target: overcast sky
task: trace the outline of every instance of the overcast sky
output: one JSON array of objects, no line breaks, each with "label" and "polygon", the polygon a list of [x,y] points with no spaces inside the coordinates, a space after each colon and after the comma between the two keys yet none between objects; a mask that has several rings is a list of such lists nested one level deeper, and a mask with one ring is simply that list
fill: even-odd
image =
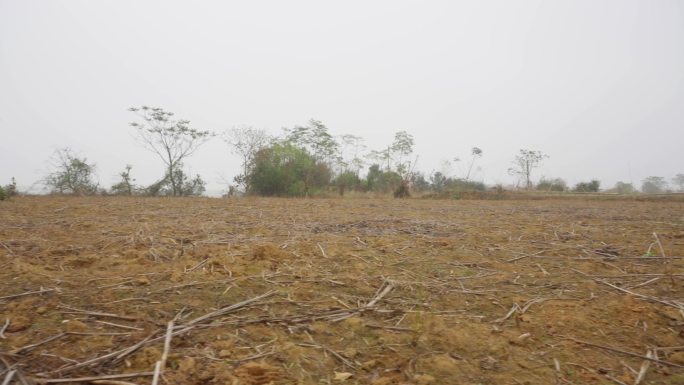
[{"label": "overcast sky", "polygon": [[[597,177],[608,188],[619,180],[637,184],[649,174],[669,178],[684,171],[684,2],[679,0],[467,1],[124,1],[66,1],[0,0],[0,184],[6,184],[13,175],[25,190],[49,171],[48,158],[56,148],[69,147],[95,163],[100,184],[110,187],[126,164],[133,164],[133,175],[141,185],[152,183],[163,175],[162,162],[143,148],[129,124],[135,117],[127,108],[142,105],[161,107],[191,121],[193,127],[220,132],[234,126],[249,125],[279,134],[282,128],[306,123],[311,117],[323,121],[334,134],[353,134],[365,137],[370,148],[382,148],[392,141],[395,131],[406,130],[415,136],[420,171],[441,170],[444,159],[467,158],[473,145],[484,149],[475,178],[490,183],[515,183],[506,170],[520,148],[539,149],[550,156],[534,176],[560,177],[572,184]],[[206,144],[185,165],[209,181],[209,193],[218,194],[239,170],[239,161],[219,138]],[[457,163],[451,171],[461,177],[467,167]]]}]

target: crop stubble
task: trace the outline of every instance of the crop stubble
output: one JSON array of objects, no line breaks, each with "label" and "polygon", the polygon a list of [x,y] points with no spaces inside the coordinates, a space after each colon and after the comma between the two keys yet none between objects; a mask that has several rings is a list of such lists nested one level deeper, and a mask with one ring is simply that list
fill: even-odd
[{"label": "crop stubble", "polygon": [[12,383],[189,384],[317,384],[321,383],[376,384],[662,384],[684,383],[684,205],[680,202],[644,202],[563,200],[457,201],[358,199],[190,199],[21,197],[0,206],[0,380]]}]

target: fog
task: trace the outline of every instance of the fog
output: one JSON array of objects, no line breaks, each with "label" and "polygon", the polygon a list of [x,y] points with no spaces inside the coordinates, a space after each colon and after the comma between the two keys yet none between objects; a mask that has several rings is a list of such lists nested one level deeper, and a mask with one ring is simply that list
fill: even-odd
[{"label": "fog", "polygon": [[[133,165],[132,173],[139,184],[149,184],[164,176],[163,164],[136,139],[136,131],[127,124],[137,119],[127,108],[144,105],[163,108],[191,121],[191,126],[219,133],[231,127],[249,125],[276,133],[314,118],[325,123],[333,133],[363,136],[370,150],[387,147],[396,131],[405,130],[415,136],[418,171],[441,170],[444,159],[468,158],[473,145],[485,151],[472,176],[489,184],[516,182],[506,171],[520,148],[541,150],[550,156],[533,176],[560,177],[571,183],[598,178],[607,189],[617,181],[639,183],[650,174],[670,178],[684,170],[684,3],[676,0],[474,1],[262,1],[240,2],[200,1],[62,1],[0,0],[0,185],[15,177],[21,190],[41,191],[36,184],[49,170],[48,158],[58,148],[67,147],[96,164],[99,183],[108,188],[127,163]],[[240,169],[240,160],[216,137],[185,162],[188,169],[205,177],[209,195],[218,195]],[[466,172],[467,165],[460,161],[451,170],[457,177]]]}]

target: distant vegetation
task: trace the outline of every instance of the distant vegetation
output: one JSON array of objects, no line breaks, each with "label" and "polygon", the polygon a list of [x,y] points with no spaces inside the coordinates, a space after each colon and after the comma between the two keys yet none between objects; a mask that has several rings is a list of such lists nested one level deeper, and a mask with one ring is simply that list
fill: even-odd
[{"label": "distant vegetation", "polygon": [[[240,171],[234,178],[227,195],[247,195],[295,197],[353,193],[391,195],[400,198],[416,194],[427,197],[460,198],[463,194],[502,193],[505,189],[500,185],[489,188],[482,182],[472,179],[481,168],[475,166],[485,153],[480,147],[472,147],[462,176],[453,175],[450,170],[451,162],[446,161],[442,170],[426,173],[415,170],[419,157],[414,154],[415,138],[405,130],[396,132],[392,141],[380,149],[370,150],[365,146],[363,138],[352,135],[332,136],[327,126],[320,121],[312,119],[307,124],[284,129],[283,136],[272,136],[264,130],[251,127],[238,127],[225,131],[222,136],[230,151],[240,158]],[[140,119],[130,124],[135,129],[142,146],[157,155],[163,167],[162,178],[149,185],[138,185],[133,175],[133,165],[128,165],[118,174],[119,180],[108,189],[100,186],[95,179],[96,165],[67,148],[57,150],[50,160],[51,169],[42,182],[50,193],[74,195],[173,196],[199,196],[205,192],[207,182],[199,175],[191,175],[184,170],[184,162],[216,134],[210,131],[193,128],[188,120],[176,119],[173,113],[157,108],[143,106],[129,109]],[[517,178],[517,186],[509,188],[554,193],[600,193],[600,180],[581,182],[570,188],[563,179],[542,177],[535,183],[535,171],[550,156],[538,150],[522,149],[513,157],[508,173]],[[674,192],[684,192],[684,174],[678,174],[671,179],[672,189],[664,177],[650,176],[641,182],[641,192],[651,194]],[[621,182],[602,192],[617,194],[639,193],[632,183]],[[18,193],[14,179],[11,184],[0,188],[0,201]],[[453,162],[461,162],[460,158],[454,157]]]}]

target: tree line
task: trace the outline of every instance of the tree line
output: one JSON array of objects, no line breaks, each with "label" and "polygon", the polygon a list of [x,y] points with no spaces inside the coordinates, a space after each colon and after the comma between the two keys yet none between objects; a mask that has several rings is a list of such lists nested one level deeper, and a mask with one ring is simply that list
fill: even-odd
[{"label": "tree line", "polygon": [[[415,170],[419,157],[414,154],[415,138],[405,130],[396,132],[392,141],[382,148],[369,150],[362,137],[351,135],[332,135],[327,127],[320,121],[312,119],[307,124],[285,129],[282,135],[274,136],[261,129],[250,127],[239,127],[228,130],[220,135],[230,149],[240,160],[240,173],[234,177],[227,195],[246,194],[250,195],[295,197],[312,196],[332,191],[342,195],[350,191],[392,194],[396,197],[408,197],[412,192],[435,194],[451,194],[466,191],[486,191],[484,183],[472,180],[473,168],[485,153],[480,147],[473,147],[469,156],[465,161],[467,172],[461,177],[452,176],[443,171],[435,171],[428,174]],[[52,170],[42,181],[50,193],[84,195],[100,194],[162,196],[200,196],[206,191],[206,183],[200,175],[190,175],[184,168],[184,162],[205,143],[218,135],[210,131],[193,128],[187,120],[177,119],[173,113],[157,108],[144,106],[129,108],[137,119],[129,125],[134,128],[143,147],[158,156],[163,168],[162,176],[149,186],[137,185],[132,175],[133,166],[127,164],[119,174],[119,180],[107,189],[94,182],[95,164],[78,156],[68,148],[57,150],[52,158]],[[515,156],[507,172],[518,179],[517,188],[553,192],[599,192],[601,183],[597,180],[581,182],[571,188],[560,178],[542,178],[536,185],[532,174],[550,156],[538,150],[521,149]],[[670,191],[664,177],[650,176],[642,182],[641,191],[645,193],[658,193]],[[638,190],[630,183],[618,182],[614,187],[604,191],[624,194],[634,193]],[[15,182],[0,189],[0,200],[17,193]],[[671,180],[676,191],[684,191],[684,174],[678,174]]]}]

